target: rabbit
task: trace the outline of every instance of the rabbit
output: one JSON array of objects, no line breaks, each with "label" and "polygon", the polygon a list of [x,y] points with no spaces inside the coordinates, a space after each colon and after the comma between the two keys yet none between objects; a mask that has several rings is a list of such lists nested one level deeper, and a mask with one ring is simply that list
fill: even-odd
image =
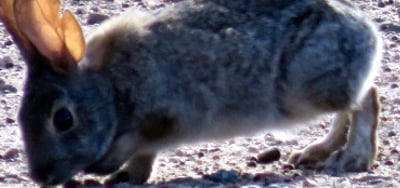
[{"label": "rabbit", "polygon": [[43,185],[55,185],[67,183],[79,172],[110,176],[106,183],[128,182],[143,185],[151,175],[153,163],[158,151],[196,142],[223,139],[259,133],[264,130],[287,129],[314,119],[324,114],[334,114],[330,132],[321,140],[290,156],[289,161],[299,168],[310,168],[333,174],[365,171],[370,169],[376,156],[380,106],[377,87],[372,84],[379,68],[382,54],[382,41],[374,24],[351,2],[342,0],[186,0],[152,10],[132,10],[109,19],[96,28],[85,40],[79,24],[71,12],[67,10],[59,14],[60,4],[59,0],[2,0],[0,12],[2,22],[17,45],[27,65],[27,75],[19,116],[19,121],[31,177],[37,183]]}]

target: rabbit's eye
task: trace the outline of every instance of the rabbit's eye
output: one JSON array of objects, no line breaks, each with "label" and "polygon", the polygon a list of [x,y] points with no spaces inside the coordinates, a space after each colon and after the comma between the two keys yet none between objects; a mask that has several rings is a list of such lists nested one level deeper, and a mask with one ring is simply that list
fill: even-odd
[{"label": "rabbit's eye", "polygon": [[55,128],[58,132],[62,132],[66,131],[72,127],[73,125],[73,117],[71,113],[67,108],[64,107],[59,109],[55,112],[53,119],[53,123]]}]

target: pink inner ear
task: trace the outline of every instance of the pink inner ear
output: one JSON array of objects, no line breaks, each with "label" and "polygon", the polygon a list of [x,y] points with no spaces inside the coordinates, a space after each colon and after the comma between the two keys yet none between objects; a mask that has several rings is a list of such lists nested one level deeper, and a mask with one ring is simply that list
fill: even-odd
[{"label": "pink inner ear", "polygon": [[33,52],[32,46],[26,36],[21,33],[20,29],[17,24],[16,21],[14,13],[13,4],[14,6],[14,0],[0,0],[0,19],[4,24],[4,25],[9,33],[13,36],[13,40],[15,41],[24,56],[25,55],[32,54]]},{"label": "pink inner ear", "polygon": [[69,53],[77,63],[81,60],[84,54],[85,50],[85,43],[83,35],[81,28],[79,24],[73,15],[70,11],[65,11],[62,18],[62,29],[64,33],[64,41],[66,46],[65,53]]},{"label": "pink inner ear", "polygon": [[82,31],[79,24],[71,12],[66,11],[62,18],[59,17],[60,5],[60,0],[12,0],[7,3],[2,3],[12,7],[12,9],[15,13],[12,18],[15,18],[13,23],[21,38],[26,38],[25,40],[32,44],[36,47],[40,54],[46,57],[54,68],[64,70],[76,65],[83,56],[85,49],[85,44]]},{"label": "pink inner ear", "polygon": [[[62,58],[63,45],[63,41],[56,31],[57,23],[52,23],[48,21],[53,19],[47,19],[42,12],[48,11],[50,10],[42,10],[37,1],[33,0],[15,0],[14,9],[17,23],[22,33],[27,36],[27,37],[40,52],[43,55],[49,59],[51,63],[55,63],[57,60]],[[57,6],[52,8],[58,8]]]},{"label": "pink inner ear", "polygon": [[[35,0],[38,7],[42,10],[41,13],[50,25],[55,26],[59,25],[59,12],[61,5],[61,4],[60,0]],[[55,28],[57,28],[56,26]]]}]

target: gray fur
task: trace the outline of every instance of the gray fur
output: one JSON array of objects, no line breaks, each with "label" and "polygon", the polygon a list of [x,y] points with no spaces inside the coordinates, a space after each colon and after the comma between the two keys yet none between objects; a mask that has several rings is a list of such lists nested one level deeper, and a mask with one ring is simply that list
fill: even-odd
[{"label": "gray fur", "polygon": [[[276,129],[311,119],[323,114],[349,110],[357,107],[371,86],[374,73],[379,65],[380,49],[380,39],[374,26],[361,12],[347,1],[341,0],[189,0],[146,13],[136,10],[111,19],[99,27],[89,39],[85,59],[67,75],[58,73],[46,65],[30,67],[20,116],[32,177],[41,184],[56,184],[65,182],[79,171],[108,174],[117,170],[130,158],[137,156],[153,156],[158,150],[184,143],[213,139],[217,139],[258,132],[264,129]],[[50,132],[52,114],[55,104],[67,106],[73,112],[76,124],[71,130],[60,133]],[[143,183],[150,174],[146,167],[145,177],[140,177],[139,183]]]}]

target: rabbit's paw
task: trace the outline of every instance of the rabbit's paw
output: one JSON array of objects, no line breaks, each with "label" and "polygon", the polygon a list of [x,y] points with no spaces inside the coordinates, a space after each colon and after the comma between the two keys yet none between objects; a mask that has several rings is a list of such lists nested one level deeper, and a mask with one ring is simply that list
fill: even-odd
[{"label": "rabbit's paw", "polygon": [[364,151],[362,149],[355,151],[350,151],[344,148],[338,150],[331,153],[331,150],[325,148],[318,144],[316,144],[308,147],[301,152],[295,152],[290,156],[289,161],[290,163],[294,164],[296,168],[305,169],[309,169],[321,171],[328,174],[335,175],[346,172],[357,172],[366,171],[370,168],[371,164],[374,159],[372,152]]},{"label": "rabbit's paw", "polygon": [[311,169],[318,170],[322,169],[325,165],[325,163],[326,159],[330,156],[331,152],[328,148],[322,147],[324,146],[320,143],[318,144],[314,144],[309,146],[302,151],[297,152],[293,152],[290,157],[288,162],[293,164],[296,168],[305,169]]},{"label": "rabbit's paw", "polygon": [[144,184],[147,180],[151,174],[152,166],[155,156],[155,154],[142,154],[140,155],[136,155],[132,157],[122,169],[111,176],[106,182],[106,184],[115,184],[119,183],[128,182],[134,184]]},{"label": "rabbit's paw", "polygon": [[336,174],[346,172],[357,172],[369,170],[376,155],[377,141],[377,130],[379,123],[379,118],[380,108],[377,88],[372,87],[362,102],[360,108],[345,112],[341,112],[336,115],[330,131],[323,141],[311,145],[306,148],[300,153],[296,153],[292,155],[289,161],[299,168],[309,168],[319,170],[331,174]]},{"label": "rabbit's paw", "polygon": [[349,113],[345,112],[341,112],[336,115],[332,123],[330,131],[324,139],[316,142],[308,146],[300,152],[295,152],[289,157],[289,162],[293,164],[298,168],[319,170],[323,168],[326,164],[326,160],[331,156],[331,154],[343,147],[345,145],[347,138],[346,138],[348,130],[350,123],[349,117]]},{"label": "rabbit's paw", "polygon": [[344,148],[332,153],[332,154],[326,161],[326,163],[322,171],[323,172],[328,174],[335,175],[346,172],[357,172],[368,171],[370,168],[372,164],[375,157],[375,155],[370,151],[365,150],[364,148],[360,148],[357,150],[349,150],[345,148]]}]

